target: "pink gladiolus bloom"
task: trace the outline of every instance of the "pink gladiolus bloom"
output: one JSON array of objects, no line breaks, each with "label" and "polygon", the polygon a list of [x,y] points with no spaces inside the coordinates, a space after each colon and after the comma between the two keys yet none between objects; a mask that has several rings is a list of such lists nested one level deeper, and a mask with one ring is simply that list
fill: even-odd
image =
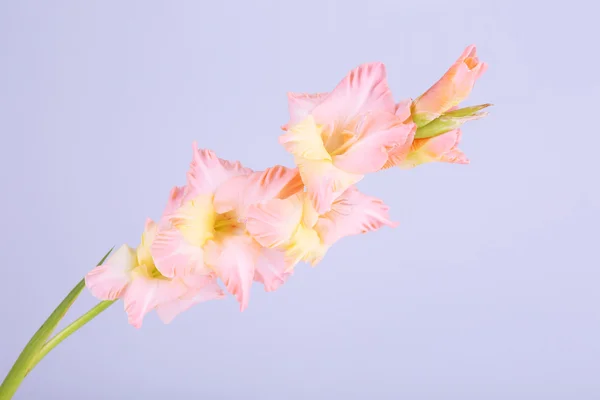
[{"label": "pink gladiolus bloom", "polygon": [[145,314],[154,309],[164,323],[169,323],[181,312],[200,302],[224,297],[224,293],[216,282],[216,277],[205,276],[201,277],[191,275],[186,279],[165,277],[157,270],[153,259],[150,253],[150,248],[156,234],[157,226],[153,221],[148,220],[145,227],[140,246],[135,250],[126,245],[122,246],[108,258],[105,263],[95,268],[84,277],[86,285],[94,296],[102,300],[112,300],[123,298],[125,310],[128,315],[129,323],[140,329]]},{"label": "pink gladiolus bloom", "polygon": [[411,121],[396,114],[396,105],[387,83],[385,67],[380,63],[363,64],[350,72],[331,93],[309,94],[289,93],[290,122],[283,127],[288,132],[280,137],[280,142],[288,152],[292,153],[306,187],[309,198],[314,208],[321,214],[329,210],[334,199],[349,187],[360,180],[366,174],[380,170],[388,160],[389,150],[400,148],[407,149],[411,143],[415,128]]},{"label": "pink gladiolus bloom", "polygon": [[330,210],[323,214],[319,214],[314,208],[306,192],[299,193],[286,199],[275,199],[251,206],[248,211],[247,230],[263,247],[284,251],[289,271],[299,262],[304,261],[314,266],[323,258],[329,247],[343,237],[376,230],[386,225],[394,228],[397,224],[389,219],[389,208],[380,200],[363,194],[352,186],[347,189],[333,202]]},{"label": "pink gladiolus bloom", "polygon": [[264,248],[246,232],[245,225],[247,209],[255,203],[276,198],[284,199],[302,190],[303,185],[297,170],[278,166],[257,173],[241,166],[239,162],[233,163],[219,158],[210,150],[198,150],[194,143],[194,156],[187,178],[187,186],[173,195],[152,247],[152,252],[158,270],[167,277],[185,277],[189,275],[209,275],[215,273],[224,283],[228,291],[236,297],[242,311],[247,307],[252,280],[263,282],[267,291],[276,290],[289,276],[285,271],[284,256],[282,252]]},{"label": "pink gladiolus bloom", "polygon": [[440,116],[440,115],[456,106],[468,97],[477,79],[484,73],[487,68],[487,64],[479,61],[476,52],[476,47],[473,45],[467,47],[458,59],[443,76],[439,81],[413,102],[412,110],[413,118],[417,125],[421,126]]}]

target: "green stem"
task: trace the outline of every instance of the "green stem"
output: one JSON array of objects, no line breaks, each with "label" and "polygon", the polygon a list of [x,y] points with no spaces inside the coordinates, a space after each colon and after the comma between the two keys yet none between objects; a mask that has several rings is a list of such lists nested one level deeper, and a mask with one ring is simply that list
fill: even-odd
[{"label": "green stem", "polygon": [[99,303],[83,315],[69,325],[45,343],[39,352],[31,361],[25,375],[27,375],[50,351],[73,333],[82,327],[114,303],[115,299],[111,301],[103,301]]},{"label": "green stem", "polygon": [[[32,362],[37,356],[56,327],[77,298],[85,286],[85,281],[83,278],[69,293],[47,319],[44,323],[33,336],[22,351],[18,358],[0,386],[0,400],[10,400],[19,387],[30,368]],[[112,248],[102,259],[97,265],[101,265],[112,251]],[[52,347],[56,346],[57,342]]]}]

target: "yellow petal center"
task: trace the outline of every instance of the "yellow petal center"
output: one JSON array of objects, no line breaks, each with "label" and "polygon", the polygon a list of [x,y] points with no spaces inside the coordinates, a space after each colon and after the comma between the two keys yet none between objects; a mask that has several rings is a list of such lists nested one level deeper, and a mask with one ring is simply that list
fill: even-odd
[{"label": "yellow petal center", "polygon": [[200,195],[183,206],[175,217],[171,219],[172,224],[181,232],[187,242],[199,247],[203,247],[208,240],[220,240],[226,236],[243,234],[244,230],[244,225],[239,220],[235,212],[231,211],[221,214],[216,213],[213,203],[213,195]]},{"label": "yellow petal center", "polygon": [[188,243],[201,247],[209,240],[214,237],[214,227],[216,220],[216,215],[213,204],[213,195],[201,195],[184,204],[178,212],[176,216],[171,219],[172,224],[180,231]]},{"label": "yellow petal center", "polygon": [[156,267],[150,252],[150,248],[152,243],[153,237],[149,237],[148,233],[144,232],[142,236],[141,242],[136,251],[138,264],[132,271],[132,276],[144,276],[153,279],[161,279],[168,280],[169,278],[164,277],[158,270]]}]

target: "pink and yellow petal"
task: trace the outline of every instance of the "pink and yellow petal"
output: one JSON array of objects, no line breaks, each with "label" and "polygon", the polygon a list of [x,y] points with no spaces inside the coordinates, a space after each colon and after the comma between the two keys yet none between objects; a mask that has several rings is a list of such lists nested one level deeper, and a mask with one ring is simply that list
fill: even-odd
[{"label": "pink and yellow petal", "polygon": [[137,265],[154,265],[153,259],[151,253],[151,247],[156,235],[158,227],[152,220],[148,218],[145,225],[144,231],[142,235],[141,241],[136,251],[137,257]]},{"label": "pink and yellow petal", "polygon": [[247,210],[251,205],[276,198],[286,198],[301,191],[304,186],[298,170],[277,165],[264,171],[254,172],[248,175],[240,176],[230,179],[220,186],[215,195],[214,200],[215,210],[219,213],[234,211],[237,216],[241,219],[245,219]]},{"label": "pink and yellow petal", "polygon": [[335,167],[332,162],[332,158],[325,148],[321,134],[321,129],[317,127],[312,116],[308,116],[305,120],[289,129],[288,133],[280,137],[280,141],[289,152],[293,154],[303,182],[306,186],[315,209],[320,213],[327,211],[336,194],[340,193],[348,187],[362,179],[362,175],[352,174]]},{"label": "pink and yellow petal", "polygon": [[422,95],[414,101],[412,110],[414,119],[417,125],[421,126],[436,118],[443,113],[456,106],[468,97],[476,81],[483,73],[487,68],[487,64],[480,62],[476,54],[476,47],[472,45],[466,48],[458,59],[443,76],[443,77]]},{"label": "pink and yellow petal", "polygon": [[164,219],[167,219],[180,208],[183,204],[183,200],[185,195],[186,189],[185,187],[176,187],[178,186],[172,188],[162,217],[159,223],[160,225]]},{"label": "pink and yellow petal", "polygon": [[311,200],[308,192],[303,192],[298,195],[299,202],[301,202],[302,214],[301,223],[308,228],[313,228],[318,220],[320,216],[319,212],[315,208]]},{"label": "pink and yellow petal", "polygon": [[214,238],[214,227],[216,219],[216,214],[213,202],[213,195],[206,194],[200,195],[186,202],[174,213],[170,219],[171,225],[179,231],[188,243],[201,247],[206,241]]},{"label": "pink and yellow petal", "polygon": [[280,165],[276,165],[263,171],[257,172],[249,175],[247,188],[245,194],[250,199],[248,203],[254,203],[277,198],[285,199],[303,190],[304,186],[298,168],[291,169]]},{"label": "pink and yellow petal", "polygon": [[201,275],[206,269],[204,262],[203,251],[201,247],[189,243],[185,238],[181,231],[174,227],[170,227],[159,231],[152,245],[151,250],[156,267],[161,274],[168,278],[177,277],[184,278],[188,276],[200,273]]},{"label": "pink and yellow petal", "polygon": [[225,285],[228,292],[235,296],[240,304],[240,310],[243,311],[247,306],[249,301],[250,291],[255,272],[255,263],[257,259],[260,248],[249,236],[228,236],[218,242],[210,241],[205,245],[206,259],[207,265],[214,270]]},{"label": "pink and yellow petal", "polygon": [[299,123],[290,127],[287,132],[279,137],[279,141],[287,151],[297,157],[309,160],[331,160],[331,157],[325,148],[321,134],[322,127],[317,126],[312,114]]},{"label": "pink and yellow petal", "polygon": [[405,142],[388,150],[388,159],[381,169],[387,169],[398,165],[402,163],[407,157],[411,150],[414,140],[417,129],[416,125],[413,123],[409,123],[410,129]]},{"label": "pink and yellow petal", "polygon": [[124,296],[124,307],[127,314],[129,323],[135,327],[140,328],[146,314],[161,304],[168,303],[182,296],[188,289],[182,282],[174,280],[160,279],[152,279],[139,273],[133,280],[127,289]]},{"label": "pink and yellow petal", "polygon": [[232,162],[218,158],[213,151],[204,149],[199,149],[194,141],[193,148],[193,159],[187,174],[187,189],[184,202],[200,195],[213,194],[220,184],[230,178],[235,176],[249,174],[251,170],[243,167],[239,162]]},{"label": "pink and yellow petal", "polygon": [[256,262],[254,280],[264,285],[265,291],[269,292],[277,290],[282,285],[285,283],[292,273],[288,271],[289,267],[286,263],[285,252],[274,249],[262,248]]},{"label": "pink and yellow petal", "polygon": [[334,199],[347,188],[361,180],[363,175],[350,173],[342,170],[328,161],[321,161],[307,160],[298,158],[296,162],[303,180],[306,186],[308,198],[310,199],[312,205],[318,214],[326,213],[329,210]]},{"label": "pink and yellow petal", "polygon": [[286,199],[273,199],[263,203],[250,206],[247,215],[246,229],[249,233],[261,246],[269,248],[278,248],[288,242],[300,223],[303,215],[303,208],[302,199],[299,194]]},{"label": "pink and yellow petal", "polygon": [[468,164],[469,161],[465,154],[457,147],[460,141],[461,135],[461,130],[457,129],[432,138],[424,139],[415,139],[412,146],[411,151],[403,162],[397,166],[403,169],[409,169],[424,163],[431,162],[444,162],[462,164]]},{"label": "pink and yellow petal", "polygon": [[86,286],[95,297],[102,300],[114,300],[121,297],[127,288],[132,279],[131,274],[132,271],[137,265],[136,251],[125,244],[116,251],[101,265],[97,266],[88,273],[85,277],[85,282]]},{"label": "pink and yellow petal", "polygon": [[411,136],[414,136],[412,123],[406,124],[393,113],[383,112],[370,112],[360,116],[349,124],[346,128],[355,133],[355,139],[342,146],[338,150],[339,154],[333,154],[333,164],[340,169],[347,172],[357,174],[364,174],[379,171],[388,160],[388,154],[390,150],[406,147],[411,141]]},{"label": "pink and yellow petal", "polygon": [[310,112],[318,124],[338,124],[342,126],[360,114],[372,111],[381,111],[394,113],[395,109],[394,99],[387,82],[387,76],[385,67],[381,62],[363,64],[351,71],[321,103]]},{"label": "pink and yellow petal", "polygon": [[289,127],[298,123],[305,119],[310,113],[329,93],[316,93],[312,94],[304,93],[296,93],[288,92],[288,104],[290,119],[288,123],[281,128],[286,131]]},{"label": "pink and yellow petal", "polygon": [[318,215],[308,200],[307,193],[301,193],[285,200],[277,199],[251,207],[247,224],[247,229],[251,236],[264,247],[282,250],[284,254],[285,272],[290,272],[298,262],[303,261],[313,264],[322,259],[328,247],[323,245],[319,236],[312,228],[318,218]]},{"label": "pink and yellow petal", "polygon": [[324,244],[331,245],[343,237],[347,236],[356,235],[377,230],[384,226],[394,227],[398,224],[390,220],[389,213],[389,207],[383,203],[380,199],[363,194],[354,187],[350,187],[335,200],[330,211],[320,217],[314,229],[318,233]]},{"label": "pink and yellow petal", "polygon": [[200,288],[191,288],[182,296],[174,300],[157,305],[156,312],[163,323],[167,324],[171,323],[176,316],[192,307],[193,306],[202,302],[224,298],[224,292],[213,278],[213,280]]},{"label": "pink and yellow petal", "polygon": [[296,264],[302,261],[306,262],[312,266],[314,266],[323,259],[329,247],[323,243],[321,238],[317,232],[313,229],[300,224],[297,228],[289,242],[282,247],[285,253],[287,267],[287,271],[292,271]]}]

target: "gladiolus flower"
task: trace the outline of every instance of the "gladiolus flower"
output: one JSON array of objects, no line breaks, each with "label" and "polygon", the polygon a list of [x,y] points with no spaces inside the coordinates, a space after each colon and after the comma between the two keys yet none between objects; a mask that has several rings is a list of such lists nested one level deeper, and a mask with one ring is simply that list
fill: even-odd
[{"label": "gladiolus flower", "polygon": [[85,280],[86,285],[94,296],[102,300],[112,300],[123,298],[125,310],[128,315],[129,323],[137,328],[141,327],[144,316],[155,308],[159,316],[165,323],[171,322],[176,315],[183,311],[200,302],[224,297],[224,293],[218,285],[214,275],[191,275],[185,278],[168,278],[161,274],[156,267],[150,251],[158,227],[153,221],[148,220],[143,233],[141,243],[136,250],[124,244],[107,259],[105,263],[95,268],[86,275]]},{"label": "gladiolus flower", "polygon": [[409,99],[395,103],[387,83],[385,66],[380,63],[363,64],[351,71],[332,91],[312,94],[288,93],[289,121],[281,128],[286,131],[279,139],[284,148],[293,155],[297,169],[278,166],[255,172],[235,162],[220,159],[212,151],[198,149],[195,142],[193,157],[185,186],[173,188],[162,216],[157,224],[149,220],[145,228],[140,246],[134,249],[124,244],[103,265],[99,265],[86,275],[86,285],[97,298],[109,300],[123,298],[130,323],[139,328],[146,313],[155,308],[161,319],[168,323],[180,312],[201,301],[225,297],[216,281],[222,280],[228,292],[235,296],[242,311],[247,307],[252,282],[262,282],[266,291],[274,291],[286,281],[300,261],[316,266],[332,245],[343,237],[396,226],[389,218],[389,208],[380,200],[361,193],[354,185],[369,173],[394,166],[406,169],[432,161],[465,164],[470,162],[458,147],[461,136],[460,127],[466,122],[484,117],[487,104],[458,108],[459,103],[469,95],[476,81],[488,67],[477,58],[475,46],[469,46],[438,82],[415,100]]},{"label": "gladiolus flower", "polygon": [[322,214],[329,210],[334,199],[349,187],[359,181],[365,174],[380,170],[388,160],[388,153],[391,149],[410,146],[415,127],[412,123],[396,115],[396,105],[387,83],[385,67],[380,63],[363,64],[350,72],[330,94],[289,94],[290,122],[283,127],[288,132],[280,137],[280,143],[293,155],[307,189],[309,199],[318,213]]},{"label": "gladiolus flower", "polygon": [[438,82],[415,100],[409,99],[395,103],[387,83],[385,66],[380,63],[363,64],[350,72],[330,93],[288,94],[290,119],[282,128],[285,132],[278,140],[294,158],[297,168],[291,169],[278,165],[256,173],[238,163],[220,159],[210,150],[198,149],[194,142],[193,157],[185,186],[173,188],[161,218],[155,223],[149,219],[145,226],[140,245],[136,249],[124,245],[111,255],[112,248],[85,277],[85,284],[95,297],[104,300],[53,337],[52,333],[83,288],[82,282],[77,283],[28,343],[0,386],[1,398],[10,398],[26,375],[55,346],[118,299],[123,299],[129,323],[140,329],[146,313],[155,310],[164,323],[169,323],[180,313],[201,302],[226,296],[218,283],[219,278],[239,303],[242,311],[247,307],[253,282],[260,282],[266,291],[274,291],[287,281],[298,263],[318,264],[333,244],[344,237],[378,230],[385,226],[394,227],[398,224],[390,220],[389,207],[380,200],[362,193],[354,186],[367,174],[395,166],[405,169],[433,161],[464,164],[470,162],[458,147],[464,122],[483,118],[488,104],[458,108],[488,66],[477,58],[475,46],[469,46]]},{"label": "gladiolus flower", "polygon": [[250,287],[254,280],[264,283],[266,291],[274,290],[287,279],[283,253],[270,249],[265,249],[245,231],[246,210],[255,203],[276,198],[284,199],[302,190],[303,186],[298,170],[278,166],[259,172],[254,172],[235,163],[220,159],[210,150],[198,150],[194,143],[194,156],[188,175],[187,184],[181,195],[173,198],[163,223],[159,229],[152,250],[157,268],[165,277],[184,277],[189,275],[215,273],[224,283],[228,291],[235,296],[240,303],[241,310],[245,309],[248,303]]},{"label": "gladiolus flower", "polygon": [[346,236],[355,235],[377,230],[384,226],[395,227],[397,224],[389,219],[389,208],[381,200],[365,195],[359,191],[352,185],[333,201],[330,211],[320,214],[314,209],[306,191],[299,193],[286,199],[275,199],[251,206],[248,211],[247,229],[254,239],[267,248],[285,251],[287,269],[291,270],[298,262],[303,261],[315,266],[324,256],[331,245]]}]

